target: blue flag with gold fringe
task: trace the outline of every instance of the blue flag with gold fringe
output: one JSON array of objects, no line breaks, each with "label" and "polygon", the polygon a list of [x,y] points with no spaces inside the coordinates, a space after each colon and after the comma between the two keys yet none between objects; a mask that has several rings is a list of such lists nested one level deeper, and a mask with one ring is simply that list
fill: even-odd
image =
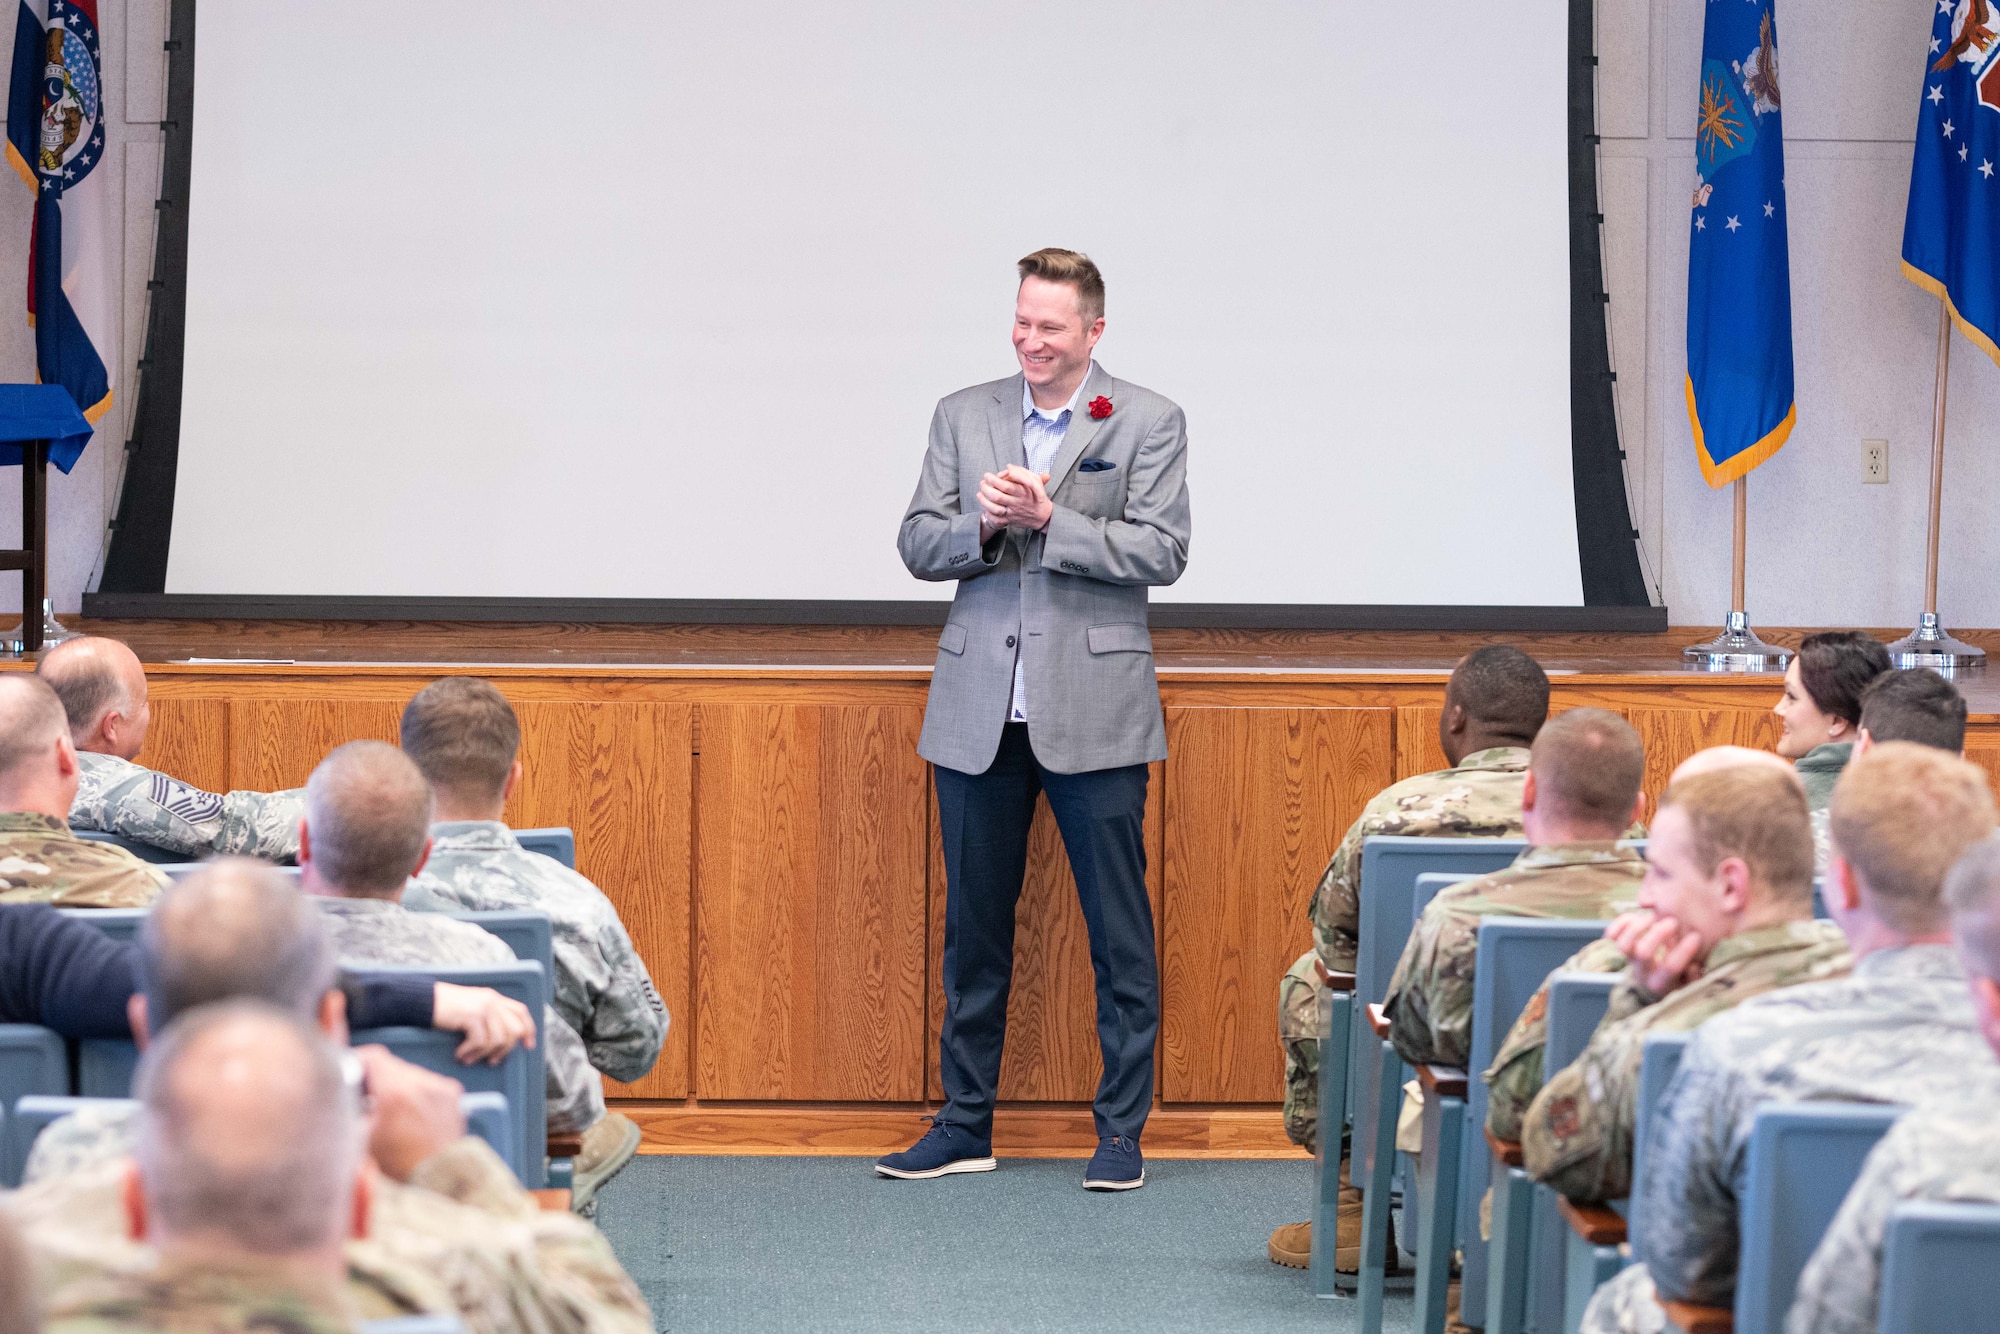
[{"label": "blue flag with gold fringe", "polygon": [[1721,487],[1744,476],[1779,450],[1795,424],[1794,373],[1775,0],[1707,0],[1696,128],[1696,187],[1692,200],[1687,315],[1687,403],[1700,468],[1710,487]]},{"label": "blue flag with gold fringe", "polygon": [[1937,0],[1922,92],[1902,252],[1903,272],[1914,282],[1945,301],[1960,332],[2000,363],[2000,209],[2000,14],[1989,0]]}]

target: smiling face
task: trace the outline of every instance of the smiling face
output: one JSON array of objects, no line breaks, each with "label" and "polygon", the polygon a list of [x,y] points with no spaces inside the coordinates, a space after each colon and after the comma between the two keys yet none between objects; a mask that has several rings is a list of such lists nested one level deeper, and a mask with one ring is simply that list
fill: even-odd
[{"label": "smiling face", "polygon": [[1638,895],[1638,906],[1678,921],[1683,927],[1698,932],[1708,948],[1735,931],[1735,914],[1731,905],[1728,871],[1734,865],[1739,883],[1748,876],[1741,858],[1725,858],[1711,871],[1703,871],[1697,859],[1692,825],[1687,813],[1670,804],[1659,809],[1649,833],[1646,855],[1647,870]]},{"label": "smiling face", "polygon": [[1087,374],[1092,350],[1103,332],[1104,322],[1102,316],[1086,326],[1079,308],[1079,295],[1075,286],[1028,275],[1020,283],[1012,338],[1020,366],[1039,406],[1056,407],[1067,401]]},{"label": "smiling face", "polygon": [[1794,657],[1787,670],[1783,695],[1772,710],[1781,720],[1783,731],[1776,747],[1778,754],[1789,759],[1796,760],[1818,746],[1829,742],[1853,740],[1852,730],[1845,719],[1822,711],[1802,684],[1798,659]]}]

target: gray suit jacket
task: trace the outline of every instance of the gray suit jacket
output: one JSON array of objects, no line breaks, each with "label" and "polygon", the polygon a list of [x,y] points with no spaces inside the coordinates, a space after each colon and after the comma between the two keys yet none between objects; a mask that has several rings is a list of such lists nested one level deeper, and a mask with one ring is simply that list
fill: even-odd
[{"label": "gray suit jacket", "polygon": [[[968,388],[941,400],[934,416],[922,473],[899,533],[899,552],[913,576],[960,583],[942,635],[919,747],[924,759],[962,772],[981,773],[992,764],[1008,716],[1016,652],[1024,659],[1031,741],[1038,760],[1052,771],[1075,773],[1161,760],[1167,751],[1147,618],[1147,586],[1173,584],[1186,566],[1191,521],[1185,476],[1186,424],[1181,409],[1160,395],[1110,376],[1093,365],[1049,476],[1053,515],[1043,533],[1005,532],[981,548],[977,492],[982,474],[1023,463],[1021,375]],[[1093,420],[1086,406],[1099,395],[1112,401],[1111,415]],[[1086,457],[1111,466],[1079,470]]]}]

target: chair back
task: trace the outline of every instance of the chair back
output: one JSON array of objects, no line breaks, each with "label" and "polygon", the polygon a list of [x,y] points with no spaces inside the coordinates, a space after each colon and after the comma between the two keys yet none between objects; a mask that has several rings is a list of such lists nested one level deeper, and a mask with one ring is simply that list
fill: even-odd
[{"label": "chair back", "polygon": [[512,1115],[504,1094],[493,1092],[469,1092],[461,1096],[461,1108],[466,1120],[468,1134],[485,1142],[505,1161],[510,1161],[515,1139]]},{"label": "chair back", "polygon": [[96,928],[112,939],[126,943],[135,942],[139,929],[149,910],[142,908],[58,908],[58,914]]},{"label": "chair back", "polygon": [[182,863],[185,859],[186,854],[128,838],[114,833],[94,830],[73,829],[73,833],[81,840],[106,843],[122,848],[143,860],[157,864]]},{"label": "chair back", "polygon": [[1476,878],[1473,874],[1463,873],[1428,872],[1416,878],[1412,903],[1412,930],[1435,898],[1444,889],[1453,884]]},{"label": "chair back", "polygon": [[446,915],[477,925],[505,942],[518,960],[538,962],[543,968],[545,978],[553,978],[551,919],[546,912],[536,909],[511,910],[449,911]]},{"label": "chair back", "polygon": [[1781,1334],[1802,1271],[1859,1174],[1864,1159],[1905,1108],[1899,1105],[1825,1102],[1766,1105],[1755,1114],[1748,1148],[1745,1193],[1739,1204],[1739,1265],[1735,1306],[1735,1334]]},{"label": "chair back", "polygon": [[504,1155],[524,1186],[539,1187],[543,1183],[546,1139],[545,1036],[541,1029],[549,995],[546,976],[538,962],[518,961],[513,963],[476,966],[375,968],[370,971],[403,973],[461,985],[489,987],[525,1004],[536,1024],[537,1045],[533,1048],[518,1047],[497,1065],[458,1063],[455,1054],[460,1035],[428,1029],[386,1028],[358,1031],[351,1037],[355,1046],[378,1042],[403,1059],[458,1080],[467,1092],[495,1092],[505,1095],[509,1108],[520,1110],[513,1120],[514,1151]]},{"label": "chair back", "polygon": [[1812,914],[1815,919],[1822,920],[1831,920],[1831,915],[1826,905],[1825,895],[1826,881],[1824,877],[1817,877],[1813,882],[1812,907]]},{"label": "chair back", "polygon": [[77,1043],[77,1091],[79,1096],[96,1099],[120,1099],[130,1096],[139,1056],[138,1048],[131,1039],[83,1039]]},{"label": "chair back", "polygon": [[1691,1035],[1687,1032],[1649,1033],[1643,1043],[1639,1084],[1635,1111],[1634,1150],[1631,1199],[1643,1198],[1650,1135],[1659,1110],[1678,1070]]},{"label": "chair back", "polygon": [[24,1098],[17,1102],[5,1125],[4,1151],[0,1151],[0,1159],[10,1176],[10,1184],[20,1185],[34,1143],[45,1128],[66,1115],[93,1107],[138,1107],[132,1099],[105,1099],[63,1096],[36,1096]]},{"label": "chair back", "polygon": [[1915,1200],[1897,1206],[1891,1214],[1884,1238],[1877,1334],[1932,1334],[1941,1330],[1973,1330],[1991,1322],[2000,1305],[2000,1205]]},{"label": "chair back", "polygon": [[[0,1116],[10,1121],[18,1101],[39,1096],[65,1096],[69,1091],[69,1068],[65,1041],[53,1031],[36,1025],[0,1024]],[[0,1146],[0,1186],[18,1186],[20,1164]],[[0,1120],[0,1145],[4,1145],[5,1122]]]},{"label": "chair back", "polygon": [[1555,973],[1550,979],[1543,1058],[1543,1082],[1573,1062],[1583,1052],[1608,1010],[1611,994],[1619,979],[1617,974],[1578,972]]},{"label": "chair back", "polygon": [[573,831],[566,827],[546,827],[514,831],[515,837],[527,850],[550,856],[572,870],[576,867],[575,837]]}]

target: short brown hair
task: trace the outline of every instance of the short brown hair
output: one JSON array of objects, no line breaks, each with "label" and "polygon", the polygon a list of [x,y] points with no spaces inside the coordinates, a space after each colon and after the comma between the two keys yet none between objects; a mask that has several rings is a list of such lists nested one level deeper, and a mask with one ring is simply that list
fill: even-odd
[{"label": "short brown hair", "polygon": [[1105,308],[1105,285],[1100,270],[1088,256],[1071,250],[1050,247],[1038,250],[1020,259],[1017,266],[1021,278],[1035,277],[1051,283],[1070,285],[1076,290],[1080,314],[1086,327],[1103,317]]},{"label": "short brown hair", "polygon": [[406,706],[400,724],[401,745],[433,788],[453,798],[488,802],[501,794],[519,748],[521,734],[517,716],[505,697],[488,681],[469,677],[447,677],[420,691]]},{"label": "short brown hair", "polygon": [[305,789],[305,825],[310,837],[310,859],[328,886],[351,897],[395,897],[416,869],[425,847],[433,811],[432,791],[416,767],[400,750],[379,741],[357,739],[334,749],[311,774]]},{"label": "short brown hair", "polygon": [[1602,824],[1622,831],[1629,818],[1640,790],[1644,769],[1644,745],[1631,725],[1615,713],[1595,708],[1574,708],[1556,716],[1541,727],[1532,745],[1530,768],[1536,779],[1538,803],[1546,801],[1569,818]]},{"label": "short brown hair", "polygon": [[1804,792],[1794,774],[1754,765],[1739,765],[1692,775],[1672,784],[1661,797],[1660,809],[1678,808],[1688,818],[1696,863],[1710,876],[1726,857],[1741,857],[1755,882],[1767,889],[1775,901],[1802,907],[1811,901],[1815,856],[1811,820]]},{"label": "short brown hair", "polygon": [[1872,911],[1889,926],[1907,935],[1937,931],[1944,923],[1942,888],[1946,874],[1966,850],[1993,832],[1996,821],[1995,805],[1985,774],[1978,767],[1939,750],[1906,741],[1885,742],[1849,764],[1836,785],[1829,812],[1833,849],[1856,871]]}]

